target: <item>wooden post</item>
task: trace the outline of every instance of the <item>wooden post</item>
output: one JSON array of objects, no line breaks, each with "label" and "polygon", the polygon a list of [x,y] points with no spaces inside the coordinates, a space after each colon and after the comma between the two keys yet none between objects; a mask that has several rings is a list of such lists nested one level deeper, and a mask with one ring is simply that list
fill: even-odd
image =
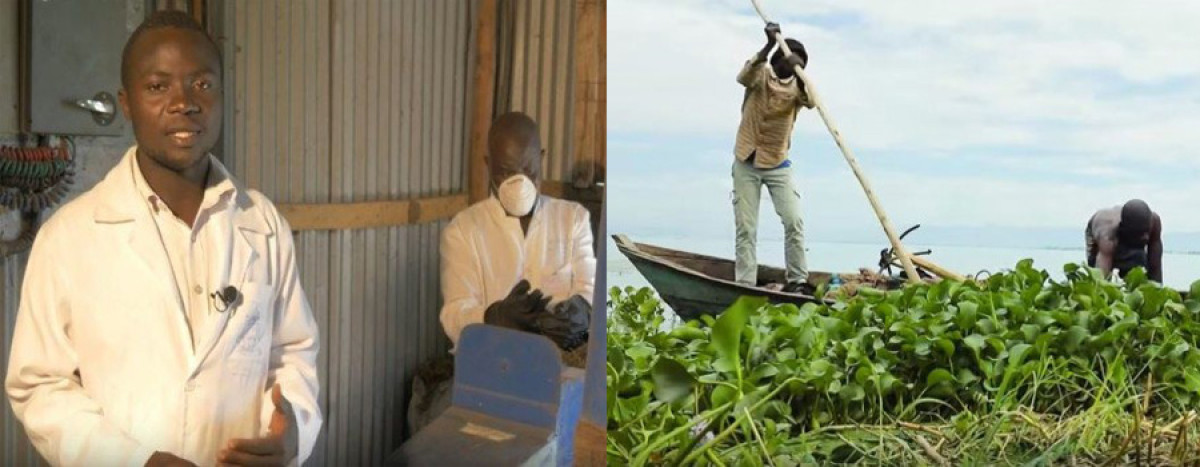
[{"label": "wooden post", "polygon": [[575,56],[574,120],[575,152],[575,165],[572,169],[572,183],[579,188],[591,186],[596,178],[596,164],[604,161],[605,121],[605,32],[604,28],[606,0],[579,0],[576,6],[576,38],[574,46]]},{"label": "wooden post", "polygon": [[190,9],[191,14],[196,21],[207,31],[211,34],[213,29],[208,23],[207,18],[207,0],[191,0]]},{"label": "wooden post", "polygon": [[606,59],[607,27],[606,0],[601,0],[600,13],[600,38],[599,43],[600,51],[599,55],[600,61],[598,70],[600,82],[599,87],[599,95],[598,124],[599,128],[598,157],[598,163],[593,165],[601,173],[595,175],[602,180],[606,180],[606,169],[607,131],[606,127],[607,115],[606,111],[607,107],[606,77],[607,63]]},{"label": "wooden post", "polygon": [[473,203],[485,199],[489,195],[488,182],[489,176],[485,159],[487,152],[487,135],[493,119],[496,65],[496,50],[497,0],[480,0],[477,5],[479,9],[475,32],[475,47],[473,85],[468,173],[468,186],[469,202]]}]

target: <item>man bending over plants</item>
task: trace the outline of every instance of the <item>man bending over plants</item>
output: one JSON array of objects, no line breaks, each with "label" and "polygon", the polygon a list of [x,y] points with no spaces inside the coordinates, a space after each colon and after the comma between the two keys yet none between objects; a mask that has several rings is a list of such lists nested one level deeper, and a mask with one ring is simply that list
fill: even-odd
[{"label": "man bending over plants", "polygon": [[1163,246],[1161,237],[1162,225],[1160,216],[1152,211],[1145,202],[1139,199],[1127,201],[1123,206],[1116,206],[1099,210],[1090,219],[1085,230],[1088,266],[1098,268],[1108,278],[1115,267],[1122,278],[1135,267],[1144,267],[1150,279],[1162,283],[1162,258]]}]

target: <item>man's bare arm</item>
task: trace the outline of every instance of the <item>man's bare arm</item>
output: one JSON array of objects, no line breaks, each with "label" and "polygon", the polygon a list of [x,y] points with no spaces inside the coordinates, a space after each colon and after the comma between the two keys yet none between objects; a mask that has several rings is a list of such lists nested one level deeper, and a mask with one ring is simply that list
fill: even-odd
[{"label": "man's bare arm", "polygon": [[1162,230],[1162,224],[1161,219],[1156,213],[1152,219],[1150,234],[1148,244],[1147,272],[1150,279],[1161,284],[1163,275],[1162,264],[1163,245],[1161,236]]},{"label": "man's bare arm", "polygon": [[1098,242],[1098,249],[1095,266],[1099,269],[1105,278],[1111,278],[1113,268],[1114,254],[1116,249],[1116,245],[1115,241],[1108,239],[1103,239]]}]

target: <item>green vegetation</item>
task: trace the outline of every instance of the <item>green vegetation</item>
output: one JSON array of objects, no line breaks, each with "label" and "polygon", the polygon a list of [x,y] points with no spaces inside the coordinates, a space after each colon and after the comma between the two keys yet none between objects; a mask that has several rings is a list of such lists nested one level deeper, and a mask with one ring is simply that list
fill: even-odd
[{"label": "green vegetation", "polygon": [[1066,281],[1056,282],[1026,259],[1011,270],[981,282],[921,284],[891,291],[864,288],[832,305],[774,305],[745,297],[717,317],[663,331],[663,308],[649,289],[612,289],[608,328],[608,456],[612,464],[794,465],[801,463],[1028,465],[1179,464],[1200,461],[1200,421],[1195,412],[1200,398],[1200,280],[1183,300],[1180,293],[1149,282],[1142,271],[1134,270],[1121,285],[1105,281],[1095,270],[1066,264]]}]

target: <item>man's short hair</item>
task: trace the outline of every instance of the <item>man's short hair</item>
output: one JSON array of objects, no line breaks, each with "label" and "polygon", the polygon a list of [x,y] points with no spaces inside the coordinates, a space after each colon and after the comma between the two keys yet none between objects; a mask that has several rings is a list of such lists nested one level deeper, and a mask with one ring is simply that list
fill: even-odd
[{"label": "man's short hair", "polygon": [[1121,211],[1121,219],[1118,228],[1120,231],[1132,234],[1136,233],[1139,234],[1147,232],[1152,228],[1152,223],[1153,213],[1147,204],[1143,201],[1139,199],[1133,199],[1124,204]]},{"label": "man's short hair", "polygon": [[195,31],[200,33],[212,47],[220,64],[221,58],[220,49],[208,33],[197,23],[193,17],[184,12],[176,10],[161,10],[153,13],[135,29],[127,41],[123,49],[121,63],[121,82],[123,87],[128,84],[129,74],[128,67],[132,48],[139,38],[147,32],[164,28],[176,28]]},{"label": "man's short hair", "polygon": [[[787,38],[784,41],[792,53],[798,55],[803,59],[805,66],[808,64],[808,55],[805,48],[801,42],[795,39]],[[771,62],[775,63],[783,59],[783,53],[782,48],[776,50],[772,57]]]}]

